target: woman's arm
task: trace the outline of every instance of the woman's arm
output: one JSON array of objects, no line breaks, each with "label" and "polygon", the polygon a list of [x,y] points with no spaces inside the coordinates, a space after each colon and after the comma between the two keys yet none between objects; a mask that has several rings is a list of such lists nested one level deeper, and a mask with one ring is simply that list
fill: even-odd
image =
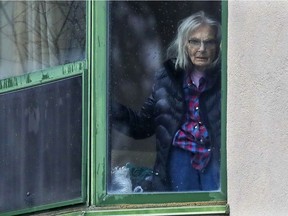
[{"label": "woman's arm", "polygon": [[140,111],[135,111],[123,105],[113,101],[111,105],[111,115],[112,127],[121,132],[127,135],[136,139],[141,139],[149,137],[153,135],[155,130],[154,121],[154,108],[155,102],[153,94],[145,101]]}]

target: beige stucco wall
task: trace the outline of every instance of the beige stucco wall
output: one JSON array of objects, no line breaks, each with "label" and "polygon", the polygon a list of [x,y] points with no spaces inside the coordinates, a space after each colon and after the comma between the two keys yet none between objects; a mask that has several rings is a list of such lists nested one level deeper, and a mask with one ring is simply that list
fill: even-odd
[{"label": "beige stucco wall", "polygon": [[229,15],[228,20],[228,87],[227,130],[228,172],[228,200],[231,211],[231,216],[283,216],[288,215],[288,1],[229,1],[228,8]]}]

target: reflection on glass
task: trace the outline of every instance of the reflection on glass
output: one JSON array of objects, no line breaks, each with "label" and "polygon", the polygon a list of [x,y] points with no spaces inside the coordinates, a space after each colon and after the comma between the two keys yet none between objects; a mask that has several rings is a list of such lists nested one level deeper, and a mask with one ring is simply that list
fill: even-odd
[{"label": "reflection on glass", "polygon": [[220,189],[220,178],[221,98],[221,70],[220,66],[221,20],[221,3],[216,1],[210,2],[203,1],[167,2],[118,2],[110,2],[109,37],[110,106],[109,117],[110,126],[108,155],[109,161],[108,192],[113,193],[120,193],[198,191],[216,191]]},{"label": "reflection on glass", "polygon": [[82,166],[82,77],[75,77],[73,78],[15,92],[0,95],[0,164],[0,172],[1,176],[0,185],[0,214],[7,211],[31,208],[38,206],[81,198]]},{"label": "reflection on glass", "polygon": [[83,60],[85,51],[85,1],[0,1],[0,79],[9,77],[41,69],[72,62],[78,60]]}]

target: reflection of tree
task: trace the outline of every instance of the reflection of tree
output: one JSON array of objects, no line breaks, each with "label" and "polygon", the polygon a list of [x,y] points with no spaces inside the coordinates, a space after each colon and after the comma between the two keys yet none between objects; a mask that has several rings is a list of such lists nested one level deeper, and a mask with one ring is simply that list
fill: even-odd
[{"label": "reflection of tree", "polygon": [[[59,1],[55,2],[51,1],[24,1],[10,2],[0,2],[0,16],[1,20],[0,27],[0,40],[2,44],[1,55],[1,71],[11,67],[16,63],[18,66],[13,69],[18,70],[17,74],[29,71],[56,65],[62,64],[83,58],[85,50],[85,2],[81,1]],[[11,50],[4,49],[9,45]]]}]

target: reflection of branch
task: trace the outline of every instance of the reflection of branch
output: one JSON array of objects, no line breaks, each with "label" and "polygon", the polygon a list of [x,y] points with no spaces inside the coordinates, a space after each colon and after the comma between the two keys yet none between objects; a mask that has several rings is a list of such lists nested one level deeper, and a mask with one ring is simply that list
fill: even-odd
[{"label": "reflection of branch", "polygon": [[[76,20],[75,19],[71,20],[72,23],[76,23],[75,24],[79,30],[78,32],[82,33],[84,31],[86,30],[83,30],[82,26],[86,27],[86,25],[81,24],[83,25],[81,25],[79,21],[76,19]],[[78,37],[76,38],[81,47],[84,45],[84,47],[85,45],[85,41],[84,39],[84,44],[83,43],[83,37],[81,40],[81,37]],[[80,9],[82,13],[80,14],[86,14],[82,12],[83,8],[80,8]],[[80,7],[78,2],[77,9]],[[75,18],[75,16],[72,17]],[[76,22],[77,21],[79,22]]]},{"label": "reflection of branch", "polygon": [[14,38],[14,42],[17,50],[19,54],[20,65],[21,65],[23,71],[24,69],[24,61],[21,56],[20,49],[19,45],[18,47],[17,35],[15,29],[14,22],[12,22],[7,13],[2,2],[0,2],[0,7],[3,12],[4,15],[8,22],[11,26],[12,31],[12,35]]},{"label": "reflection of branch", "polygon": [[[55,26],[49,26],[49,24],[47,18],[47,12],[44,14],[43,15],[44,20],[47,27],[47,31],[51,36],[51,38],[48,37],[46,38],[48,43],[54,46],[50,47],[53,52],[54,55],[56,56],[60,53],[59,42],[60,37],[64,35],[63,34],[69,20],[69,17],[73,8],[73,7],[74,2],[69,3],[69,5],[68,12],[65,12],[59,4],[60,3],[51,3],[49,4],[53,4],[54,7],[57,7],[61,13],[61,18],[65,18],[63,19],[65,20],[61,19],[58,21],[62,23],[62,24],[58,31],[56,32],[51,29]],[[44,3],[40,3],[43,11],[44,11],[44,4],[46,4],[45,1]],[[62,62],[60,58],[60,56],[58,56],[58,63],[60,63]]]},{"label": "reflection of branch", "polygon": [[[12,56],[13,54],[17,56],[17,63],[21,64],[21,68],[23,71],[28,69],[31,65],[26,65],[26,61],[30,61],[34,64],[45,66],[50,66],[49,58],[53,59],[53,63],[62,64],[66,59],[70,61],[69,56],[74,55],[70,51],[74,48],[81,49],[81,54],[83,51],[83,47],[85,47],[85,31],[81,31],[81,34],[78,33],[79,26],[83,21],[83,12],[78,10],[82,8],[82,4],[74,1],[66,3],[52,2],[3,2],[0,0],[0,12],[5,21],[0,25],[0,34],[5,37],[4,41],[11,41],[17,50],[12,53],[7,53],[7,61],[12,60]],[[18,11],[12,12],[12,7],[17,7]],[[68,56],[68,58],[61,58],[63,54]],[[82,42],[84,37],[84,44],[78,41]],[[77,32],[73,29],[77,28]]]},{"label": "reflection of branch", "polygon": [[56,49],[56,53],[59,53],[59,50],[58,41],[64,29],[64,27],[65,27],[68,20],[68,18],[70,14],[73,3],[74,2],[71,2],[70,7],[69,7],[67,15],[65,13],[62,9],[63,8],[59,7],[60,10],[65,18],[65,19],[61,27],[59,32],[56,37],[54,43]]},{"label": "reflection of branch", "polygon": [[63,31],[66,24],[69,18],[70,13],[74,2],[71,2],[67,15],[65,13],[62,9],[63,8],[59,7],[60,10],[65,18],[65,19],[56,38],[58,39],[56,40],[58,40],[62,33],[62,31]]}]

